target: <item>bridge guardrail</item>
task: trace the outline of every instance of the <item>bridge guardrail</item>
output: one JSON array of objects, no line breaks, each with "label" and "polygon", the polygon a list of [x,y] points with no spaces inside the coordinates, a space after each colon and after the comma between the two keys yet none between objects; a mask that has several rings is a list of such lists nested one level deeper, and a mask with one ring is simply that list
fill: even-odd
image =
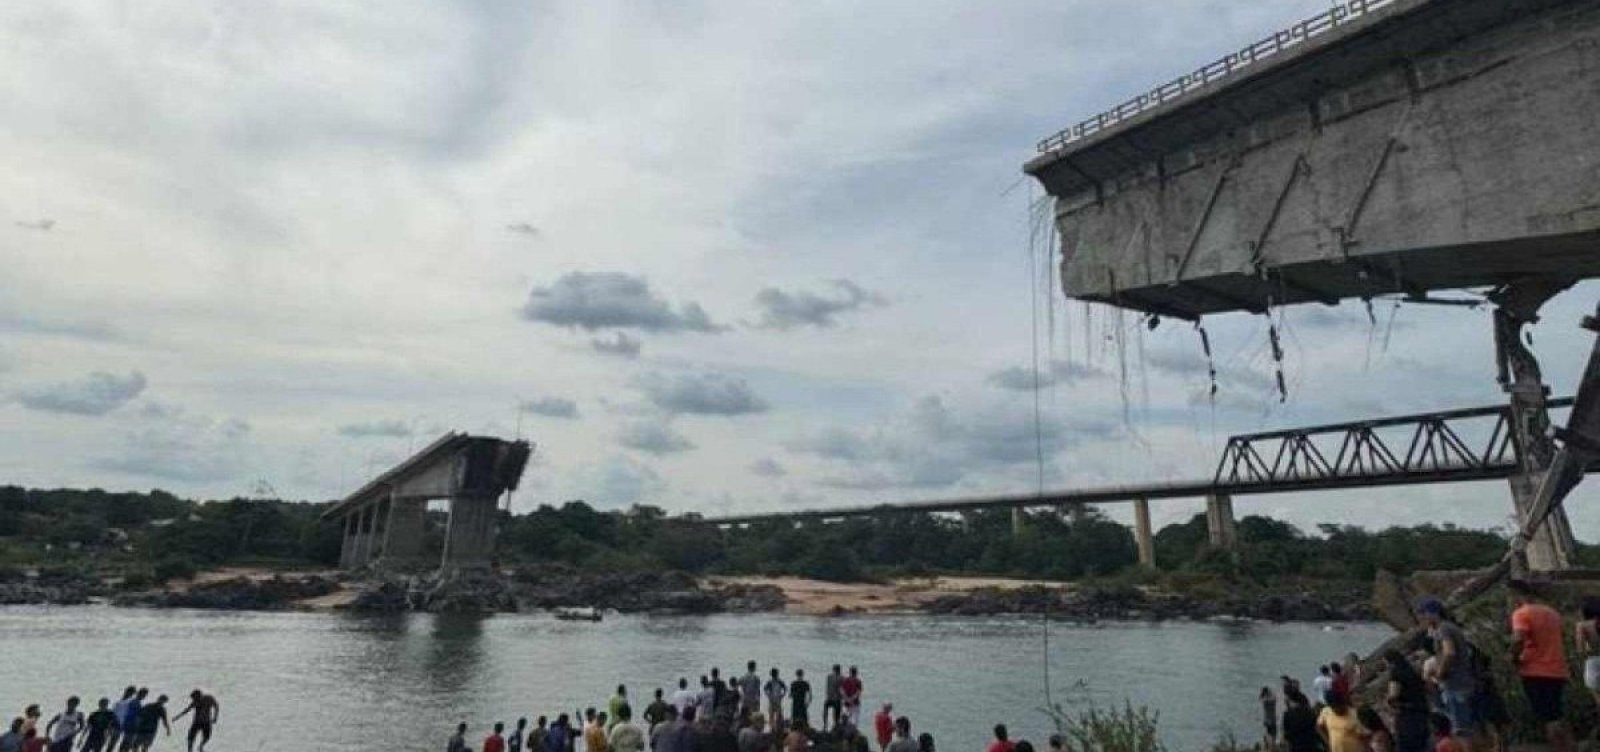
[{"label": "bridge guardrail", "polygon": [[1350,0],[1193,71],[1156,87],[1116,106],[1038,141],[1037,152],[1046,153],[1062,149],[1079,140],[1142,113],[1172,101],[1213,82],[1230,76],[1353,20],[1395,3],[1400,0]]}]

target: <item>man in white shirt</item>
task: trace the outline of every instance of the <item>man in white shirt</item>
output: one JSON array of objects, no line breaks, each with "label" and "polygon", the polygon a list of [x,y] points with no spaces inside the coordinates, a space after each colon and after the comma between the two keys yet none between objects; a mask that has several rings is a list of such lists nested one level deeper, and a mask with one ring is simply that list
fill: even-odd
[{"label": "man in white shirt", "polygon": [[1320,705],[1326,705],[1328,701],[1328,693],[1332,690],[1333,682],[1328,665],[1321,665],[1319,669],[1319,675],[1312,681],[1313,699]]},{"label": "man in white shirt", "polygon": [[71,752],[77,736],[85,725],[85,715],[78,708],[81,700],[74,695],[68,699],[65,710],[52,718],[46,726],[46,734],[50,740],[50,752]]},{"label": "man in white shirt", "polygon": [[671,702],[680,717],[684,714],[687,709],[697,705],[697,693],[689,689],[687,679],[680,677],[678,684],[678,688],[671,697]]}]

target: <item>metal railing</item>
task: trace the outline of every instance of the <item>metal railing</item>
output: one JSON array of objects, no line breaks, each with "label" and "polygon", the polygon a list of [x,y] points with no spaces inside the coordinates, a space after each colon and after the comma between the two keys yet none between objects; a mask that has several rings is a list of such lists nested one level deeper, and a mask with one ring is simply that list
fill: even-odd
[{"label": "metal railing", "polygon": [[1220,80],[1363,16],[1395,3],[1400,0],[1350,0],[1185,75],[1154,88],[1112,108],[1041,140],[1037,145],[1038,152],[1045,153],[1064,148],[1072,143],[1137,115],[1165,104],[1216,81]]}]

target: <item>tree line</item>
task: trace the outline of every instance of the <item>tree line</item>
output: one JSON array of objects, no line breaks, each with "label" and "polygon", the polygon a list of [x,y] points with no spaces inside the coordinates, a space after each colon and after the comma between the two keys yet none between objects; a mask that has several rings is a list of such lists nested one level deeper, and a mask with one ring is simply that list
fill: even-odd
[{"label": "tree line", "polygon": [[[722,530],[694,516],[672,517],[660,508],[641,504],[621,511],[601,511],[580,500],[513,515],[502,511],[499,553],[503,564],[559,563],[593,570],[622,571],[674,569],[700,574],[793,574],[837,581],[939,573],[987,574],[1063,580],[1117,575],[1136,568],[1137,555],[1132,531],[1095,509],[1030,511],[1019,534],[1013,534],[1010,511],[998,510],[952,515],[892,513],[825,524],[772,522]],[[0,565],[97,565],[142,568],[159,579],[219,565],[334,566],[338,559],[342,530],[317,518],[328,504],[238,499],[200,503],[160,491],[137,493],[0,486]],[[1480,567],[1494,563],[1506,548],[1501,532],[1429,525],[1372,531],[1352,526],[1321,525],[1309,531],[1267,517],[1247,516],[1238,520],[1239,552],[1226,554],[1209,549],[1203,514],[1163,528],[1154,536],[1156,559],[1161,570],[1264,580],[1283,576],[1368,582],[1380,568],[1403,574],[1418,570]],[[446,515],[435,510],[426,516],[426,545],[436,552],[441,547]],[[1580,557],[1586,565],[1600,563],[1600,550],[1581,545]]]}]

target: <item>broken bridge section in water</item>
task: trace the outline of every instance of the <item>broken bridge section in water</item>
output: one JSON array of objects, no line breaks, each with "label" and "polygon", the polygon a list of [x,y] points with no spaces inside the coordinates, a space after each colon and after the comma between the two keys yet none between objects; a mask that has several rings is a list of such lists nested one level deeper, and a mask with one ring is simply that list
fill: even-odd
[{"label": "broken bridge section in water", "polygon": [[531,443],[450,432],[368,483],[323,513],[322,519],[341,523],[344,531],[340,565],[348,570],[370,565],[411,570],[427,564],[423,541],[427,503],[437,500],[448,500],[449,515],[440,567],[444,571],[489,567],[494,557],[498,503],[502,494],[516,489],[532,451]]}]

